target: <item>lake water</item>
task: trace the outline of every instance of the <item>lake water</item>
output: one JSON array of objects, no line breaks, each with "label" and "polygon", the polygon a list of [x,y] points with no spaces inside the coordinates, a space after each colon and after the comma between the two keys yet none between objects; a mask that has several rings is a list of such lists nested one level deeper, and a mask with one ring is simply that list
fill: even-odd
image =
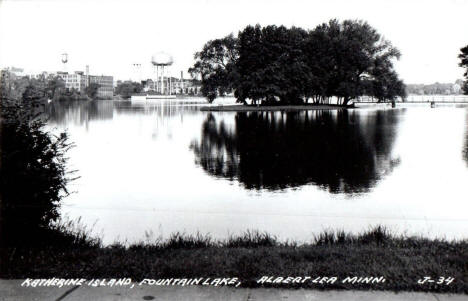
[{"label": "lake water", "polygon": [[136,242],[150,238],[167,237],[174,232],[211,234],[214,238],[222,238],[251,229],[265,231],[284,239],[307,241],[323,229],[331,229],[361,232],[373,225],[382,224],[399,233],[415,234],[430,237],[467,238],[468,227],[468,109],[459,105],[439,105],[432,109],[427,105],[401,105],[394,109],[384,105],[363,107],[358,109],[334,111],[313,111],[296,113],[264,112],[237,113],[203,112],[199,110],[204,99],[190,99],[191,102],[165,102],[154,104],[136,104],[108,101],[53,104],[48,108],[50,116],[49,126],[56,131],[66,129],[76,146],[69,153],[70,169],[76,169],[80,178],[70,184],[71,195],[66,198],[61,209],[62,215],[72,219],[79,218],[107,243],[118,241]]}]

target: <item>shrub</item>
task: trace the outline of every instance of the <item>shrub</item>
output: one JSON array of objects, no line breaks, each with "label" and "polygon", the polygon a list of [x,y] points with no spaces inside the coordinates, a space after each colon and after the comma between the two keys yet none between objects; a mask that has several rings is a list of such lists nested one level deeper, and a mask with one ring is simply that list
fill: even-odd
[{"label": "shrub", "polygon": [[0,181],[1,185],[0,235],[3,246],[31,245],[41,240],[39,233],[48,227],[51,222],[56,220],[59,216],[58,210],[63,197],[68,194],[66,187],[69,180],[66,165],[67,159],[65,155],[72,145],[68,141],[68,137],[66,133],[54,135],[44,129],[45,122],[41,115],[42,105],[45,95],[38,89],[29,85],[24,92],[21,99],[10,99],[8,93],[1,93],[1,171]]}]

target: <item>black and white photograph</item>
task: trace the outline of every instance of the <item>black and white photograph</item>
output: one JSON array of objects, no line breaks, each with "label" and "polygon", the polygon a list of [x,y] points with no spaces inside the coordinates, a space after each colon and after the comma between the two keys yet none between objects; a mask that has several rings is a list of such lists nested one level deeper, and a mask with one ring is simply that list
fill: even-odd
[{"label": "black and white photograph", "polygon": [[170,0],[0,0],[0,301],[71,300],[318,300],[455,301],[468,300],[468,0]]}]

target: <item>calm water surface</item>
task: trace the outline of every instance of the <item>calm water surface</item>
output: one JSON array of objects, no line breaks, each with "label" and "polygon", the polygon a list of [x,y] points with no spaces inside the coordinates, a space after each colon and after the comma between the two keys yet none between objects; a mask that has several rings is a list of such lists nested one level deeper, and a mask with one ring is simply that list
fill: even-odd
[{"label": "calm water surface", "polygon": [[343,229],[358,233],[377,223],[386,225],[396,232],[421,235],[429,237],[466,238],[468,230],[468,110],[464,107],[445,105],[431,109],[428,105],[408,105],[393,109],[383,106],[371,106],[345,111],[314,111],[295,113],[266,112],[237,113],[233,112],[213,113],[199,111],[201,99],[190,99],[195,103],[167,102],[155,104],[135,104],[107,101],[83,103],[52,104],[49,108],[51,127],[58,131],[67,129],[76,147],[69,152],[71,169],[77,169],[80,177],[69,186],[75,193],[67,197],[62,208],[62,215],[74,219],[79,217],[109,244],[117,240],[131,242],[167,236],[176,231],[190,233],[209,233],[218,239],[250,229],[266,231],[283,239],[306,241],[323,229]]}]

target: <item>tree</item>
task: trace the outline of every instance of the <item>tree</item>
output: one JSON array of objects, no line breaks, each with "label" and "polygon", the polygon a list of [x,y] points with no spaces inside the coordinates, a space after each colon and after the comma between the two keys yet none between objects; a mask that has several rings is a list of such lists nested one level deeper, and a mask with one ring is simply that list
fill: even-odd
[{"label": "tree", "polygon": [[237,39],[231,35],[226,38],[210,41],[204,46],[203,50],[195,55],[196,63],[190,70],[195,74],[201,74],[203,95],[207,97],[210,102],[227,91],[234,91],[237,101],[245,104],[249,98],[252,104],[298,104],[306,102],[311,98],[316,103],[324,103],[334,97],[339,104],[346,105],[352,100],[365,94],[378,96],[381,101],[390,101],[399,96],[405,97],[405,87],[393,68],[393,60],[400,57],[399,51],[395,48],[367,23],[363,21],[347,20],[342,22],[331,20],[308,32],[300,28],[279,26],[248,26],[239,33]]},{"label": "tree", "polygon": [[51,78],[47,81],[47,88],[48,98],[54,100],[59,99],[65,88],[65,83],[61,77],[56,76]]},{"label": "tree", "polygon": [[92,99],[96,99],[98,90],[100,87],[100,85],[96,83],[91,83],[86,87],[85,91],[86,95]]},{"label": "tree", "polygon": [[405,99],[407,95],[406,91],[406,87],[402,80],[399,79],[397,73],[393,69],[388,67],[380,68],[376,65],[372,71],[372,78],[369,80],[365,80],[364,87],[365,94],[369,96],[375,97],[379,102],[383,102],[388,100],[393,101],[398,97]]},{"label": "tree", "polygon": [[130,98],[133,94],[142,92],[143,90],[143,85],[140,83],[129,81],[124,81],[126,82],[119,83],[115,89],[115,93],[126,99]]},{"label": "tree", "polygon": [[45,123],[40,117],[42,112],[41,104],[44,99],[43,93],[31,85],[26,88],[21,99],[11,99],[8,93],[1,93],[1,174],[0,179],[2,199],[0,210],[0,225],[2,246],[25,244],[32,244],[40,239],[38,233],[59,217],[58,209],[62,199],[67,193],[66,185],[71,179],[67,177],[66,158],[65,154],[72,145],[68,141],[67,133],[62,133],[56,136],[44,130]]},{"label": "tree", "polygon": [[465,80],[462,87],[464,92],[464,94],[468,95],[468,45],[460,49],[461,52],[458,57],[460,60],[459,66],[464,68],[466,69],[464,73],[465,79]]},{"label": "tree", "polygon": [[237,68],[240,75],[240,78],[236,86],[236,95],[242,102],[247,98],[251,99],[254,104],[258,102],[269,104],[280,103],[289,104],[302,103],[304,98],[305,92],[304,85],[307,81],[308,71],[308,67],[304,62],[303,53],[301,49],[304,39],[308,33],[302,29],[294,27],[290,29],[283,26],[278,27],[273,25],[264,27],[257,25],[255,27],[249,26],[239,33],[239,57],[237,61]]},{"label": "tree", "polygon": [[370,92],[369,86],[380,86],[389,93],[381,93],[384,98],[390,100],[397,96],[389,92],[399,90],[389,87],[399,85],[397,73],[393,71],[392,60],[400,57],[399,51],[392,46],[390,42],[382,38],[380,34],[366,22],[362,21],[348,20],[341,22],[335,19],[318,26],[310,33],[308,40],[305,44],[306,62],[311,67],[312,77],[312,83],[309,83],[309,97],[321,100],[334,96],[338,98],[338,101],[345,105],[351,100]]},{"label": "tree", "polygon": [[203,95],[211,102],[218,96],[222,96],[232,91],[238,78],[236,67],[236,62],[238,57],[237,44],[237,40],[232,34],[220,39],[212,40],[206,43],[201,51],[196,53],[194,57],[196,61],[193,67],[188,70],[193,78],[201,77],[202,86],[201,91]]}]

